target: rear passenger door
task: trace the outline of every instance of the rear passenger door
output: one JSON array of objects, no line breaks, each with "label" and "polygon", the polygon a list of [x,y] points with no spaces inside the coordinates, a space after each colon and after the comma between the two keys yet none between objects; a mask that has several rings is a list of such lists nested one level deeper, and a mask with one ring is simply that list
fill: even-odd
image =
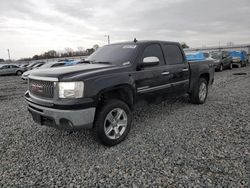
[{"label": "rear passenger door", "polygon": [[[170,78],[166,69],[167,68],[164,57],[163,52],[163,51],[160,44],[156,43],[152,44],[152,43],[145,47],[141,55],[140,56],[137,70],[135,73],[134,77],[137,89],[138,94],[143,94],[156,93],[154,94],[165,92],[170,92],[171,90]],[[143,67],[139,66],[143,61],[143,59],[148,57],[156,57],[160,60],[158,65]]]},{"label": "rear passenger door", "polygon": [[185,61],[183,52],[182,51],[179,45],[174,43],[173,44],[169,43],[164,43],[163,45],[163,49],[166,61],[168,67],[169,73],[172,77],[172,82],[173,94],[177,95],[181,95],[188,92],[189,84],[189,79],[190,75],[189,64]]}]

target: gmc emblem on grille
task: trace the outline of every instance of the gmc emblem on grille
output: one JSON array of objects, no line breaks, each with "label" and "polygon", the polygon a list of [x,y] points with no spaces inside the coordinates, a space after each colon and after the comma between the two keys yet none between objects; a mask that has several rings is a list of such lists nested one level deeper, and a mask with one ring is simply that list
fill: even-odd
[{"label": "gmc emblem on grille", "polygon": [[35,84],[31,84],[31,90],[34,92],[38,93],[42,93],[43,91],[43,86],[41,85]]}]

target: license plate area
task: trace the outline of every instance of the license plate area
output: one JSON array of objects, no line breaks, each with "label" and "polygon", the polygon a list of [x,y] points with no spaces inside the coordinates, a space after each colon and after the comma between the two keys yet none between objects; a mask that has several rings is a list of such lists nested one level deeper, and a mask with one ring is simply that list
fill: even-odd
[{"label": "license plate area", "polygon": [[35,122],[41,125],[42,125],[42,116],[39,114],[35,113],[31,111],[30,111],[33,119]]}]

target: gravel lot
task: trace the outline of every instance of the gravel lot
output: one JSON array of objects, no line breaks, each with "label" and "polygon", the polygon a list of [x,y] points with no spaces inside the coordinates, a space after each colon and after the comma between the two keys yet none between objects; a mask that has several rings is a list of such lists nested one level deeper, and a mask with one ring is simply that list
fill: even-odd
[{"label": "gravel lot", "polygon": [[[150,186],[175,187],[205,186],[212,187],[250,187],[250,66],[239,69],[228,70],[215,74],[215,82],[210,90],[207,102],[203,105],[191,105],[185,97],[169,99],[159,104],[139,105],[134,115],[134,121],[132,129],[127,139],[117,146],[110,148],[101,145],[94,141],[91,131],[86,131],[69,133],[37,125],[33,122],[26,109],[26,105],[23,96],[27,86],[18,76],[6,76],[0,77],[0,187],[32,187],[36,186],[51,187],[142,187]],[[238,72],[244,72],[248,75],[232,75]]]}]

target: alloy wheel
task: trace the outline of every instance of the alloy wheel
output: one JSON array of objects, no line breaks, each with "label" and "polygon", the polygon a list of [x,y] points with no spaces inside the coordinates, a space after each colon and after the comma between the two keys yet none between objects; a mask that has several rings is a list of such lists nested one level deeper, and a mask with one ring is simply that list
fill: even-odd
[{"label": "alloy wheel", "polygon": [[122,136],[126,129],[128,124],[128,118],[126,113],[123,109],[119,108],[114,108],[116,109],[111,110],[107,115],[104,122],[104,131],[106,136],[110,139],[114,140],[119,138]]},{"label": "alloy wheel", "polygon": [[200,101],[204,101],[206,99],[207,93],[207,85],[203,82],[202,82],[199,88],[199,97]]}]

